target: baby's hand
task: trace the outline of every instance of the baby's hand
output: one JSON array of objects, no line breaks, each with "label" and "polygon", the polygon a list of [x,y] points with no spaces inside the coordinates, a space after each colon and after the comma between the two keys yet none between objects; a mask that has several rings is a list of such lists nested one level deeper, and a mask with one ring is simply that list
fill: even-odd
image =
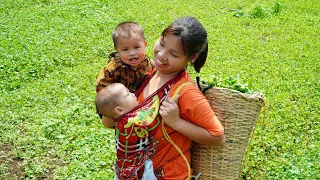
[{"label": "baby's hand", "polygon": [[162,103],[160,107],[159,113],[162,117],[163,120],[166,124],[174,129],[175,129],[176,125],[177,126],[180,119],[180,111],[179,107],[177,103],[178,102],[179,94],[176,99],[168,98],[164,101]]}]

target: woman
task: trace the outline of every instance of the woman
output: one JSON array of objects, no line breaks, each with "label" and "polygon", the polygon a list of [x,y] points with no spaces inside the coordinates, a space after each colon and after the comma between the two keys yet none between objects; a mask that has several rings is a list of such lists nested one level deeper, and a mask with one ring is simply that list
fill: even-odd
[{"label": "woman", "polygon": [[[192,63],[196,71],[199,73],[206,60],[208,48],[207,39],[207,33],[201,24],[194,17],[183,17],[178,19],[162,32],[161,36],[154,45],[154,65],[156,69],[150,75],[136,92],[136,96],[138,97],[139,105],[131,111],[123,115],[116,119],[116,136],[117,158],[115,165],[115,179],[135,180],[140,179],[146,180],[155,179],[170,179],[177,180],[190,179],[192,174],[190,167],[191,156],[190,149],[192,141],[208,145],[223,145],[225,141],[224,129],[212,110],[209,104],[203,95],[197,87],[193,85],[192,80],[185,70],[188,63]],[[171,98],[178,93],[179,94],[175,99]]]},{"label": "woman", "polygon": [[[158,112],[165,124],[165,129],[174,143],[176,144],[183,153],[182,156],[178,151],[164,136],[161,125],[156,125],[152,128],[149,128],[149,138],[153,143],[154,147],[149,156],[153,164],[154,171],[158,179],[190,179],[190,172],[188,167],[191,160],[190,148],[192,141],[208,145],[223,145],[225,141],[224,129],[212,110],[206,99],[196,86],[189,84],[181,88],[177,99],[170,98],[179,87],[186,82],[192,82],[191,77],[186,73],[185,68],[190,62],[198,73],[206,61],[208,47],[206,30],[195,18],[187,16],[178,19],[162,32],[161,36],[154,45],[154,65],[156,69],[150,76],[137,92],[138,100],[142,103],[151,97],[157,95],[162,102]],[[188,164],[183,158],[186,157]]]}]

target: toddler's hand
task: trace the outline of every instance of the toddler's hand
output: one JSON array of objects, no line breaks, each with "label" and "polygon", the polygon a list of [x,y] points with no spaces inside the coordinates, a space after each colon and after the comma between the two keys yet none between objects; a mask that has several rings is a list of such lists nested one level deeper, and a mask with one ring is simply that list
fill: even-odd
[{"label": "toddler's hand", "polygon": [[163,120],[166,124],[174,129],[177,125],[180,119],[180,111],[179,107],[177,103],[178,102],[179,94],[176,99],[168,98],[164,101],[162,103],[160,107],[159,113],[162,117]]}]

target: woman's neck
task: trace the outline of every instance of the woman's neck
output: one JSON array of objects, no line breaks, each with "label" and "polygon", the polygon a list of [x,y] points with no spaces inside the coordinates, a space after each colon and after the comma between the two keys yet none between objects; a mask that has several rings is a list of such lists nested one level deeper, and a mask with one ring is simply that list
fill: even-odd
[{"label": "woman's neck", "polygon": [[155,75],[154,75],[157,80],[158,78],[160,82],[161,81],[165,83],[177,75],[179,72],[168,74],[159,72],[158,70]]},{"label": "woman's neck", "polygon": [[170,74],[160,73],[162,72],[157,71],[151,79],[146,87],[145,87],[144,91],[144,95],[145,99],[147,97],[163,86],[165,84],[171,79],[176,76],[179,72]]}]

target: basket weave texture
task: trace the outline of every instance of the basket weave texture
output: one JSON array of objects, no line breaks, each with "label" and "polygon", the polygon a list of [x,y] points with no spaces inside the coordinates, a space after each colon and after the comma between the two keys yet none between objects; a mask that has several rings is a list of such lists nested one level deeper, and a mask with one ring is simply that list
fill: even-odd
[{"label": "basket weave texture", "polygon": [[201,172],[200,180],[210,180],[217,179],[221,180],[232,179],[238,179],[242,169],[242,163],[246,149],[257,120],[259,116],[261,109],[264,104],[264,99],[262,95],[258,94],[254,94],[254,95],[242,93],[234,90],[222,88],[211,88],[205,92],[205,96],[209,102],[213,110],[220,121],[224,126],[225,130],[226,142],[224,146],[207,146],[194,142],[193,142],[191,151],[192,153],[192,164],[193,174],[196,175]]}]

